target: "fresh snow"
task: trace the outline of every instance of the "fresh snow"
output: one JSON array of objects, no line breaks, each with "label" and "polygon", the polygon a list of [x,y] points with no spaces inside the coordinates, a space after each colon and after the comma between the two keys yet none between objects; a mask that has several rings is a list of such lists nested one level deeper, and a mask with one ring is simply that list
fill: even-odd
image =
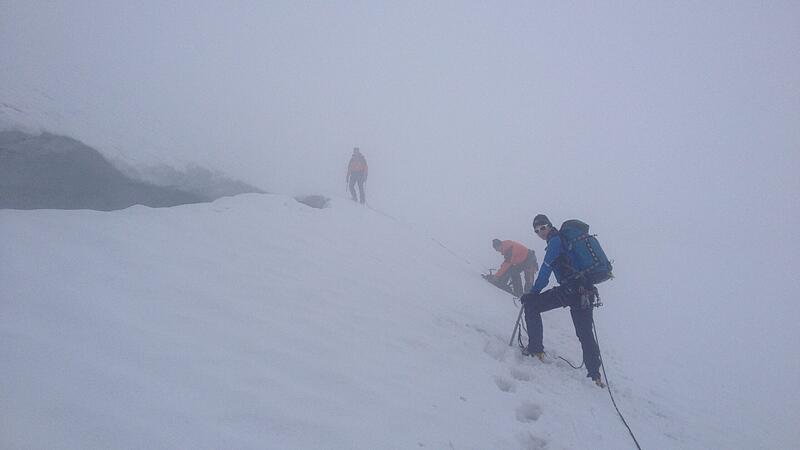
[{"label": "fresh snow", "polygon": [[[551,357],[542,364],[507,345],[518,310],[511,297],[480,279],[481,270],[431,238],[384,213],[336,197],[326,209],[313,209],[282,195],[247,194],[204,204],[155,209],[138,206],[115,212],[43,210],[1,210],[0,339],[0,449],[192,448],[457,449],[635,449],[606,392],[554,356],[580,362],[580,350],[567,310],[545,312],[545,345]],[[621,314],[613,298],[605,298],[606,305],[595,314],[601,347],[615,398],[644,449],[754,448],[759,441],[732,434],[682,397],[682,387],[633,377],[627,368],[643,363],[609,345],[617,329],[608,325],[607,314]]]}]

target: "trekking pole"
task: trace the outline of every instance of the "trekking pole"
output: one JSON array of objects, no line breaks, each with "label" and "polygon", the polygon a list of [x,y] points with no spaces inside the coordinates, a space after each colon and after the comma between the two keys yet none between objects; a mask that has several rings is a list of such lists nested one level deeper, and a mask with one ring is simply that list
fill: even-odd
[{"label": "trekking pole", "polygon": [[524,309],[524,305],[525,304],[521,305],[520,309],[511,337],[509,344],[509,346],[513,346],[513,341],[519,330],[521,318]]}]

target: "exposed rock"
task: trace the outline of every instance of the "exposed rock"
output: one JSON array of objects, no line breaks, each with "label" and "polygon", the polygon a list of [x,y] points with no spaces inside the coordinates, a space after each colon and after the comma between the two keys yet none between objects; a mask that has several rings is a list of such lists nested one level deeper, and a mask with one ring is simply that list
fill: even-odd
[{"label": "exposed rock", "polygon": [[0,208],[27,209],[89,209],[106,211],[126,208],[138,204],[154,207],[165,207],[207,201],[203,196],[170,187],[157,186],[129,178],[116,168],[96,150],[72,138],[47,133],[33,135],[18,131],[1,131],[0,136]]},{"label": "exposed rock", "polygon": [[305,196],[298,196],[294,199],[299,202],[307,205],[313,208],[321,209],[327,207],[330,199],[321,195],[309,195]]}]

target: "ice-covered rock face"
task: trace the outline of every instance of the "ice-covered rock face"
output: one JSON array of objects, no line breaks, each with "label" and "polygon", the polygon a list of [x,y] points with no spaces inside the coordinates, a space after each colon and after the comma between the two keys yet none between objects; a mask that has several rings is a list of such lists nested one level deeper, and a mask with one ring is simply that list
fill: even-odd
[{"label": "ice-covered rock face", "polygon": [[114,167],[96,150],[68,137],[45,133],[36,136],[14,131],[0,132],[0,207],[19,209],[76,209],[113,210],[126,208],[135,204],[157,207],[171,206],[188,203],[197,203],[206,200],[199,196],[171,188],[159,187],[130,179]]},{"label": "ice-covered rock face", "polygon": [[165,186],[161,183],[140,181],[121,171],[96,150],[72,138],[48,133],[34,135],[19,131],[0,131],[0,208],[25,209],[91,209],[104,211],[122,209],[137,204],[154,207],[166,207],[214,200],[222,196],[246,192],[258,192],[255,188],[229,180],[210,176],[211,171],[203,170],[200,178],[188,172],[181,178],[182,182],[171,186]]}]

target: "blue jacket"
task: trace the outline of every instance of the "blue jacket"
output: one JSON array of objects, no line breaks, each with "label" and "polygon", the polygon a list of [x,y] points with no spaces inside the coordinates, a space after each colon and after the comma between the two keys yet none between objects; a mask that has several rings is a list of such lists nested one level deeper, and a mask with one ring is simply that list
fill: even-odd
[{"label": "blue jacket", "polygon": [[558,267],[558,259],[562,256],[563,250],[563,245],[559,233],[554,231],[548,238],[545,256],[536,280],[531,289],[531,293],[538,294],[548,285],[551,273],[555,270],[557,280],[561,278]]}]

